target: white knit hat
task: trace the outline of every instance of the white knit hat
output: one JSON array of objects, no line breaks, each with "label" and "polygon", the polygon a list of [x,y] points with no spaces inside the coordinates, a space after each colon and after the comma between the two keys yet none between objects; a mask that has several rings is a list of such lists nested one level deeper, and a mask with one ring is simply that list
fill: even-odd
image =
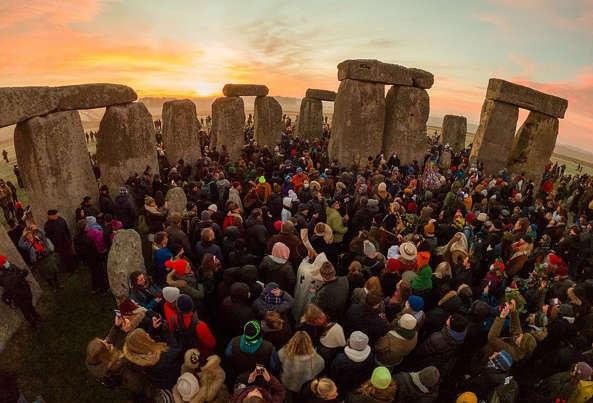
[{"label": "white knit hat", "polygon": [[176,386],[177,390],[184,401],[188,402],[193,399],[198,392],[200,387],[198,380],[191,372],[186,372],[179,377]]},{"label": "white knit hat", "polygon": [[170,303],[175,303],[179,297],[180,295],[180,290],[176,287],[165,287],[162,289],[162,293],[164,300]]},{"label": "white knit hat", "polygon": [[399,319],[398,323],[401,328],[408,330],[413,330],[415,329],[417,324],[417,320],[413,315],[409,314],[405,314]]}]

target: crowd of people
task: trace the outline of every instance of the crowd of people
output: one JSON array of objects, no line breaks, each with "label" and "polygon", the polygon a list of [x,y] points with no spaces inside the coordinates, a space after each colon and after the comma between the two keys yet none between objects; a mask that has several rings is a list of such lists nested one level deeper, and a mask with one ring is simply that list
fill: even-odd
[{"label": "crowd of people", "polygon": [[[593,237],[593,179],[587,175],[569,175],[557,164],[547,166],[541,183],[503,171],[489,176],[469,163],[469,148],[455,154],[448,146],[432,142],[424,160],[402,165],[398,156],[372,156],[343,167],[327,158],[328,124],[319,139],[308,143],[292,135],[289,121],[280,143],[272,148],[257,146],[247,124],[246,143],[239,161],[230,161],[225,151],[207,148],[195,164],[170,163],[160,148],[158,173],[148,169],[130,178],[115,197],[102,185],[98,201],[86,196],[75,213],[77,228],[73,235],[57,210],[50,210],[43,230],[25,219],[12,238],[27,261],[52,286],[60,288],[59,274],[75,270],[77,258],[90,269],[92,293],[108,292],[106,260],[114,234],[121,228],[134,228],[141,234],[147,272],[135,271],[129,276],[129,296],[118,302],[109,335],[89,341],[85,362],[91,374],[107,388],[124,388],[135,402],[421,402],[585,402],[593,398]],[[188,199],[184,212],[170,210],[165,198],[168,188],[182,186]],[[12,263],[1,259],[0,279],[23,277]],[[39,323],[33,307],[15,300],[32,323]]]}]

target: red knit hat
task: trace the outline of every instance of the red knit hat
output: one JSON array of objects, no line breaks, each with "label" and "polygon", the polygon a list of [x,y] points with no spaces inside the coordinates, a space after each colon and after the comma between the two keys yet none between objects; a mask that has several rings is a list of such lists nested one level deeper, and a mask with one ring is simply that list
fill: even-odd
[{"label": "red knit hat", "polygon": [[4,266],[6,264],[8,260],[6,256],[2,255],[0,255],[0,266]]},{"label": "red knit hat", "polygon": [[165,262],[165,266],[170,269],[175,271],[175,272],[178,276],[182,276],[186,274],[186,270],[188,266],[188,262],[186,260],[182,259],[177,259],[179,260],[171,261],[173,260],[168,260]]},{"label": "red knit hat", "polygon": [[120,303],[119,307],[119,311],[120,311],[122,315],[128,315],[132,314],[134,310],[138,308],[138,304],[131,299],[130,298],[126,298]]},{"label": "red knit hat", "polygon": [[466,221],[467,223],[471,223],[475,220],[476,216],[473,212],[468,212],[466,216]]}]

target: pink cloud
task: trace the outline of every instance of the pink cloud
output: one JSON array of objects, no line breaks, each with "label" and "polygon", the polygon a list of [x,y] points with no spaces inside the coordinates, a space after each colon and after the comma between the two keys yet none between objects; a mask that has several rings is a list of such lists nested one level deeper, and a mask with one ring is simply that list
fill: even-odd
[{"label": "pink cloud", "polygon": [[81,22],[88,21],[95,17],[101,11],[102,3],[100,0],[78,0],[75,2],[58,2],[50,0],[28,0],[25,2],[17,0],[8,0],[0,6],[0,29],[7,29],[19,24],[27,23],[33,21],[42,21],[45,23],[61,25],[76,22]]}]

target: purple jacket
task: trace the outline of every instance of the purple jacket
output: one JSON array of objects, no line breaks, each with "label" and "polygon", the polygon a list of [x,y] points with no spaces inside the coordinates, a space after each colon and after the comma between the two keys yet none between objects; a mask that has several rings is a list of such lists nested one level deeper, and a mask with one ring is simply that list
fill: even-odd
[{"label": "purple jacket", "polygon": [[95,229],[88,229],[86,232],[87,237],[92,240],[96,248],[98,253],[102,254],[106,252],[106,247],[104,241],[103,233],[101,230]]}]

